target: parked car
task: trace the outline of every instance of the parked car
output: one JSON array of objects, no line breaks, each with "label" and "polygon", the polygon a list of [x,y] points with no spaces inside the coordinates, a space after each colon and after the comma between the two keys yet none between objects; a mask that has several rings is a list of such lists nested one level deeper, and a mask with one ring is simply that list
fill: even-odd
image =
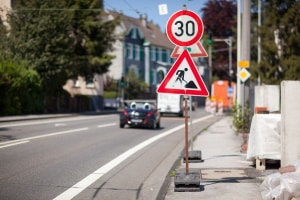
[{"label": "parked car", "polygon": [[107,109],[114,109],[114,110],[118,109],[119,105],[119,100],[117,99],[112,98],[110,99],[104,99],[104,108]]},{"label": "parked car", "polygon": [[156,128],[160,128],[160,114],[155,103],[150,101],[133,101],[129,103],[125,102],[125,107],[123,111],[120,115],[120,128],[124,128],[126,124],[130,127],[145,127],[154,129]]}]

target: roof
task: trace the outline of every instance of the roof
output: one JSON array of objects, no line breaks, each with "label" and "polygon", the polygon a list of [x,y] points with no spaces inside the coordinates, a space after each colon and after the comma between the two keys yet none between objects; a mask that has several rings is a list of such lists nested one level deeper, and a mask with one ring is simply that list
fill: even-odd
[{"label": "roof", "polygon": [[151,21],[147,21],[146,19],[146,25],[143,25],[143,19],[142,17],[138,18],[135,18],[128,16],[122,14],[114,11],[110,11],[108,12],[114,16],[114,17],[119,16],[121,17],[121,21],[122,21],[126,28],[126,30],[130,30],[132,27],[136,27],[140,29],[144,35],[146,41],[149,41],[153,46],[164,47],[169,49],[173,49],[175,45],[171,43],[167,37],[166,34],[161,31],[158,25],[156,25]]}]

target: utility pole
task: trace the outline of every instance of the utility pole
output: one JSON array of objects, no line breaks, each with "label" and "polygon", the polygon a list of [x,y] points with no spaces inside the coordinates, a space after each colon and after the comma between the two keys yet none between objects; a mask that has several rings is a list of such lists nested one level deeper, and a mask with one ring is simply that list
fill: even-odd
[{"label": "utility pole", "polygon": [[213,33],[209,32],[209,37],[208,41],[209,47],[208,52],[209,56],[208,54],[208,60],[209,76],[209,93],[211,96],[212,88],[211,90],[212,86],[212,70],[213,72],[212,65],[212,42],[213,42],[212,38],[212,34]]},{"label": "utility pole", "polygon": [[241,82],[240,78],[238,74],[240,73],[239,61],[241,61],[241,27],[241,0],[237,0],[237,67],[237,74],[236,95],[237,105],[241,105]]},{"label": "utility pole", "polygon": [[[261,40],[260,31],[259,29],[258,41],[258,45],[257,49],[258,53],[258,59],[257,61],[259,65],[261,61]],[[258,0],[258,26],[260,29],[261,25],[261,0]],[[260,75],[258,78],[258,82],[259,86],[261,84],[260,81]]]},{"label": "utility pole", "polygon": [[[241,52],[241,59],[250,62],[250,21],[251,23],[250,16],[250,0],[244,0],[243,3],[243,7],[242,26],[242,33]],[[245,97],[245,84],[243,81],[242,86],[242,109],[242,116],[244,116]]]}]

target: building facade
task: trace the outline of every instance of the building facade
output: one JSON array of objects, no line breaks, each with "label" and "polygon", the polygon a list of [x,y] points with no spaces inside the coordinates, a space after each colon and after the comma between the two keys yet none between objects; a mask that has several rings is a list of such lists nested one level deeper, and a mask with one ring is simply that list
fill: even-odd
[{"label": "building facade", "polygon": [[158,85],[166,74],[174,61],[170,56],[174,46],[168,39],[165,33],[162,32],[159,27],[152,22],[147,21],[147,17],[143,15],[139,18],[135,18],[123,15],[124,14],[111,11],[107,11],[110,19],[119,16],[121,20],[120,24],[116,29],[116,34],[118,38],[114,46],[114,51],[110,53],[116,56],[116,57],[113,61],[108,75],[114,79],[119,80],[122,76],[126,76],[130,71],[134,71],[139,78],[146,83],[147,83],[151,90],[151,92],[155,92],[157,83]]}]

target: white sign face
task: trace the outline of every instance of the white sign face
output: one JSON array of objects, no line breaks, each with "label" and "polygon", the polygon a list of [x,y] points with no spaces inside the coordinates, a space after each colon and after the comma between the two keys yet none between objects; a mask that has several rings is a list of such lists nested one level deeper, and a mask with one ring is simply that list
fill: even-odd
[{"label": "white sign face", "polygon": [[203,23],[200,17],[195,13],[189,10],[182,10],[177,12],[171,16],[167,23],[167,35],[170,41],[179,46],[190,46],[198,42],[202,36],[203,32]]},{"label": "white sign face", "polygon": [[199,88],[199,86],[195,77],[189,66],[189,65],[186,59],[184,59],[179,66],[174,76],[171,77],[170,81],[166,84],[166,88],[177,89],[186,89],[186,85],[189,83],[195,84],[192,87],[188,89],[194,90]]},{"label": "white sign face", "polygon": [[240,80],[241,78],[241,81],[245,82],[251,75],[248,71],[248,69],[247,71],[244,67],[241,71],[240,69],[239,75],[238,73]]},{"label": "white sign face", "polygon": [[159,12],[160,15],[164,15],[168,14],[168,11],[167,4],[161,4],[158,6]]}]

